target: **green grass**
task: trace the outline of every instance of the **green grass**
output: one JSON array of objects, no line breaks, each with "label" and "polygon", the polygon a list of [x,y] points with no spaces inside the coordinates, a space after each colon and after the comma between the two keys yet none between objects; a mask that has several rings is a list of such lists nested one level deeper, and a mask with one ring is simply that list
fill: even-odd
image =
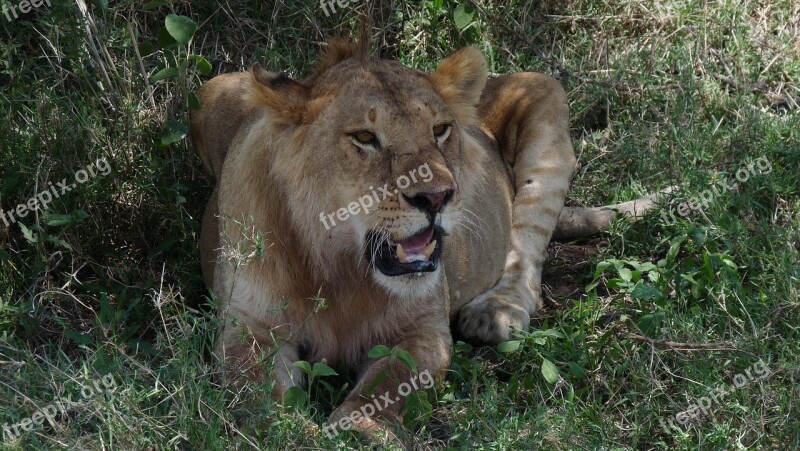
[{"label": "green grass", "polygon": [[[459,345],[447,382],[436,389],[432,409],[413,435],[417,447],[465,449],[790,449],[800,447],[800,269],[800,8],[795,1],[668,1],[464,2],[458,1],[362,2],[374,19],[374,41],[381,55],[427,71],[460,46],[477,45],[488,57],[492,75],[535,69],[561,78],[569,94],[573,143],[580,162],[568,204],[590,206],[630,200],[673,185],[682,186],[672,205],[693,197],[762,156],[773,168],[716,197],[705,210],[670,223],[656,212],[633,225],[621,220],[596,239],[555,245],[545,284],[548,308],[534,320],[533,332],[497,349]],[[18,423],[64,398],[82,399],[81,388],[110,374],[117,385],[11,441],[4,435],[0,446],[12,449],[159,449],[320,448],[364,446],[354,434],[343,434],[331,442],[318,428],[353,381],[324,376],[309,389],[310,403],[289,414],[274,405],[243,402],[247,396],[220,388],[219,369],[209,357],[217,322],[200,275],[197,248],[200,218],[212,186],[184,137],[161,146],[164,125],[187,121],[187,94],[207,79],[192,61],[175,77],[145,85],[135,47],[148,74],[185,60],[189,52],[205,57],[217,73],[242,70],[254,62],[298,76],[308,74],[323,38],[356,30],[357,15],[349,9],[326,18],[317,2],[249,2],[173,1],[147,11],[139,1],[91,2],[92,26],[87,30],[75,3],[56,1],[10,23],[0,15],[0,205],[6,211],[104,156],[111,165],[109,176],[95,176],[52,202],[49,207],[0,230],[0,425]],[[770,372],[714,401],[708,412],[677,431],[659,426],[721,386],[729,388],[762,358]],[[157,34],[169,12],[187,16],[200,25],[190,45],[162,50]],[[543,375],[550,361],[559,374],[552,384]],[[266,384],[246,390],[264,394],[271,388]]]}]

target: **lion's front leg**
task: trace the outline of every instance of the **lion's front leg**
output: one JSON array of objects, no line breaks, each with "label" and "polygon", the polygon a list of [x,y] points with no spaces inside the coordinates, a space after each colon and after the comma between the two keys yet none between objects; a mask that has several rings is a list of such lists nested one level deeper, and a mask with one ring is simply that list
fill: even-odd
[{"label": "lion's front leg", "polygon": [[414,391],[430,389],[437,380],[442,380],[451,360],[452,350],[452,341],[445,314],[437,321],[421,319],[418,328],[406,336],[396,347],[411,353],[417,367],[415,372],[398,359],[383,357],[370,363],[361,376],[358,383],[341,406],[332,413],[324,432],[329,435],[334,435],[343,430],[355,430],[376,438],[387,435],[397,441],[396,429],[402,422],[401,414],[405,405],[406,397]]},{"label": "lion's front leg", "polygon": [[229,293],[229,299],[220,313],[222,322],[221,333],[216,348],[217,357],[222,361],[227,384],[239,385],[245,382],[262,382],[266,379],[274,382],[272,393],[275,400],[282,403],[285,392],[290,388],[302,385],[302,375],[299,369],[292,364],[299,359],[299,346],[291,340],[292,326],[285,316],[284,311],[267,289],[252,281],[246,272],[222,285],[227,288],[219,292]]},{"label": "lion's front leg", "polygon": [[297,345],[279,335],[268,335],[258,331],[268,330],[259,328],[262,326],[244,323],[235,325],[231,324],[223,330],[223,336],[217,344],[216,352],[223,364],[226,381],[226,385],[239,385],[248,381],[259,383],[267,379],[274,382],[272,395],[275,400],[282,403],[285,392],[292,387],[302,385],[302,376],[299,369],[291,365],[299,359]]},{"label": "lion's front leg", "polygon": [[502,277],[493,288],[466,304],[459,313],[459,331],[466,338],[493,344],[510,339],[512,329],[526,330],[529,326],[530,316],[541,307],[541,279],[546,250],[564,203],[575,161],[568,128],[568,110],[564,90],[557,81],[542,74],[522,73],[490,80],[481,99],[481,122],[497,139],[504,158],[513,168],[515,192],[512,209],[511,249],[508,253]]}]

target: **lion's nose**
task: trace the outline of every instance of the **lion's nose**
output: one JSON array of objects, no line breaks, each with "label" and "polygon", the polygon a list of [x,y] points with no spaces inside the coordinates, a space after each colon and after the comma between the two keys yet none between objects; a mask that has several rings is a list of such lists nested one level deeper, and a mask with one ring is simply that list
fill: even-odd
[{"label": "lion's nose", "polygon": [[454,192],[451,188],[446,190],[432,193],[418,193],[412,196],[404,195],[403,196],[410,205],[427,212],[433,215],[437,213],[452,199]]}]

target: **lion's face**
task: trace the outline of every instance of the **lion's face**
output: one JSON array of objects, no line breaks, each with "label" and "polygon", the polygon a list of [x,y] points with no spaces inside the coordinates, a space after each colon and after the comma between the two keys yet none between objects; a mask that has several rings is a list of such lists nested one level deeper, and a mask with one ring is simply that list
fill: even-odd
[{"label": "lion's face", "polygon": [[290,186],[285,194],[301,209],[292,211],[294,223],[302,228],[311,254],[322,265],[339,265],[372,277],[389,292],[403,298],[424,296],[439,282],[443,240],[462,220],[464,213],[461,208],[462,186],[471,169],[465,159],[469,143],[463,128],[474,122],[474,109],[485,81],[485,62],[477,51],[467,49],[445,61],[433,76],[414,71],[391,61],[347,59],[332,66],[316,77],[306,93],[297,85],[284,93],[301,92],[304,109],[295,119],[296,126],[288,126],[286,139],[294,148],[291,153],[281,152],[275,169]]}]

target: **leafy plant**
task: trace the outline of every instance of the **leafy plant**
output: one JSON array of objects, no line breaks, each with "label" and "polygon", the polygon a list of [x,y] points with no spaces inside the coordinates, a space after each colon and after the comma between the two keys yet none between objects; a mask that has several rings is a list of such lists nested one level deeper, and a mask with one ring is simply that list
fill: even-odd
[{"label": "leafy plant", "polygon": [[409,352],[402,349],[397,346],[390,348],[384,345],[378,345],[369,350],[368,357],[372,359],[376,359],[386,357],[392,366],[398,360],[408,367],[412,372],[417,373],[417,368],[416,363],[412,356]]},{"label": "leafy plant", "polygon": [[476,12],[473,6],[468,1],[460,4],[453,10],[453,23],[460,33],[470,40],[474,38],[480,34],[480,25],[478,21]]},{"label": "leafy plant", "polygon": [[634,259],[607,259],[599,262],[593,275],[594,279],[586,288],[587,293],[594,296],[600,284],[613,293],[615,299],[622,300],[627,296],[636,303],[640,313],[636,320],[637,325],[647,336],[656,336],[666,316],[665,309],[670,296],[680,300],[695,314],[699,313],[699,306],[724,295],[727,291],[741,292],[741,280],[737,266],[726,251],[719,251],[719,246],[708,237],[710,232],[707,227],[699,226],[690,229],[669,241],[665,257],[655,264]]},{"label": "leafy plant", "polygon": [[[20,221],[19,225],[25,240],[32,244],[37,245],[48,242],[67,250],[72,250],[72,247],[65,241],[57,236],[52,234],[45,228],[38,224],[34,224],[28,227]],[[46,212],[43,216],[43,221],[47,226],[56,227],[64,227],[81,222],[90,216],[85,211],[78,209],[67,215],[57,214]]]},{"label": "leafy plant", "polygon": [[[161,60],[158,66],[158,70],[149,78],[150,83],[162,82],[166,80],[174,80],[178,91],[186,101],[188,107],[194,109],[200,109],[200,100],[192,90],[194,86],[199,84],[199,75],[207,76],[212,73],[212,65],[206,59],[199,55],[190,52],[189,46],[197,29],[197,24],[188,17],[174,14],[170,14],[165,17],[164,26],[158,31],[157,38],[161,51]],[[181,141],[188,133],[188,126],[182,121],[172,119],[165,121],[160,143],[163,147]],[[140,46],[140,52],[149,54],[153,52],[154,48],[150,43]],[[161,6],[162,2],[150,2],[151,7]]]},{"label": "leafy plant", "polygon": [[[554,384],[561,378],[560,372],[556,366],[548,357],[550,353],[548,348],[552,346],[554,340],[565,338],[564,334],[554,329],[548,329],[544,330],[536,330],[529,332],[517,331],[518,339],[506,341],[498,344],[495,349],[502,354],[507,355],[515,353],[523,349],[534,354],[539,362],[539,372],[547,383]],[[526,388],[533,388],[534,382],[529,372],[525,378],[525,384]],[[529,361],[524,364],[532,366],[535,365]]]},{"label": "leafy plant", "polygon": [[307,405],[311,398],[312,390],[314,390],[314,382],[318,381],[331,395],[337,391],[327,381],[318,380],[320,377],[333,376],[339,375],[336,371],[324,364],[319,362],[312,365],[306,361],[297,361],[292,365],[302,370],[300,371],[308,377],[308,391],[303,390],[303,388],[298,386],[292,387],[288,389],[284,396],[285,407],[292,409],[298,409]]}]

